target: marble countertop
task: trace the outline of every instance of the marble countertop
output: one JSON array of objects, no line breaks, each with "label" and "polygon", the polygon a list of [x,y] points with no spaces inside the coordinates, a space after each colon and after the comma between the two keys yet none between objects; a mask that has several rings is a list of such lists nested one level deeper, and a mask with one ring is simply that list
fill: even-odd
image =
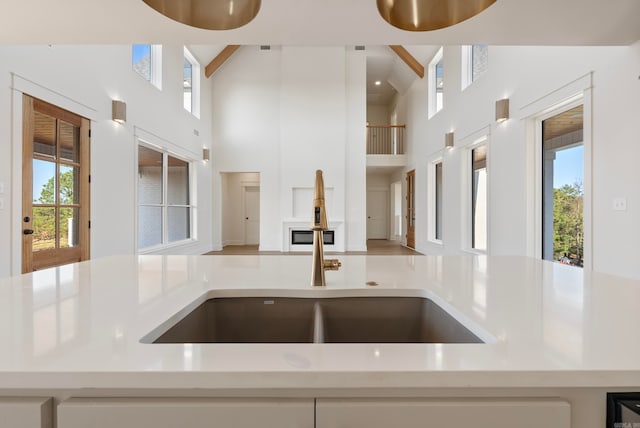
[{"label": "marble countertop", "polygon": [[[584,271],[578,268],[523,257],[459,256],[339,256],[343,266],[339,272],[326,272],[327,288],[314,290],[309,287],[311,256],[126,256],[108,257],[0,280],[0,388],[209,388],[213,389],[346,388],[535,387],[631,387],[640,385],[640,281]],[[222,295],[355,295],[412,295],[429,297],[490,343],[484,344],[145,344],[139,340],[182,309],[207,293]],[[372,280],[379,286],[367,286]]]}]

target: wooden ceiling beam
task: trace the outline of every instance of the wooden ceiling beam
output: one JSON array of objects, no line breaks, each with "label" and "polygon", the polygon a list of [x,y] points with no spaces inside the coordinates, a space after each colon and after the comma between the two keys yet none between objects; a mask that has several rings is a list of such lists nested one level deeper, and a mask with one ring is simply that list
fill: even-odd
[{"label": "wooden ceiling beam", "polygon": [[395,52],[399,58],[405,62],[420,78],[424,78],[424,66],[409,53],[403,46],[399,45],[389,45],[389,48]]},{"label": "wooden ceiling beam", "polygon": [[205,68],[205,76],[208,78],[228,60],[240,47],[240,45],[227,45]]}]

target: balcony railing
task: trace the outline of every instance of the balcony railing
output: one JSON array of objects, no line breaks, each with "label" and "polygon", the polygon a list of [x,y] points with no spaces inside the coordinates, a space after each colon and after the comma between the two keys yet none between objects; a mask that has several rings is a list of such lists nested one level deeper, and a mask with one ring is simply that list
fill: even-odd
[{"label": "balcony railing", "polygon": [[395,125],[379,126],[367,125],[367,154],[394,155],[399,155],[404,154],[404,133],[405,125]]}]

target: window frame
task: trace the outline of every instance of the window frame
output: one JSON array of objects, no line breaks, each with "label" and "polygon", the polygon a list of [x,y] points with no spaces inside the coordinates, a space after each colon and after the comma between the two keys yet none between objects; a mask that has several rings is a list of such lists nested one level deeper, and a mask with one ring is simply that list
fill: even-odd
[{"label": "window frame", "polygon": [[[473,78],[474,65],[473,56],[473,50],[474,46],[487,46],[487,57],[489,46],[487,45],[463,45],[461,48],[461,90],[464,90],[470,86],[484,75],[484,72],[480,74],[477,78]],[[487,62],[488,65],[488,59]]]},{"label": "window frame", "polygon": [[[440,47],[430,62],[428,68],[428,119],[430,119],[436,115],[440,111],[444,108],[444,70],[443,47]],[[437,84],[436,65],[442,61],[443,76],[442,105],[438,109],[437,98]]]},{"label": "window frame", "polygon": [[[428,223],[428,238],[429,242],[434,244],[443,245],[443,237],[438,235],[438,218],[443,219],[444,181],[444,160],[443,156],[439,156],[429,161],[428,168],[428,209],[429,222]],[[437,168],[440,164],[442,169],[441,184],[440,182],[441,195],[440,204],[438,204],[438,191]],[[442,234],[444,230],[444,225],[442,221],[440,233]],[[440,210],[440,216],[437,215]]]},{"label": "window frame", "polygon": [[[131,65],[132,69],[135,73],[146,81],[150,83],[158,89],[162,91],[162,45],[146,44],[133,44],[131,47]],[[135,64],[133,54],[135,46],[150,46],[150,75],[148,79],[134,68]]]},{"label": "window frame", "polygon": [[[191,64],[191,109],[188,109],[183,105],[186,111],[187,111],[195,117],[200,119],[201,89],[201,65],[192,53],[191,53],[185,45],[183,50],[184,56],[184,60]],[[184,67],[183,69],[183,83],[184,81]]]},{"label": "window frame", "polygon": [[[590,113],[591,109],[590,98],[583,94],[579,94],[554,105],[540,114],[535,119],[535,159],[536,187],[535,246],[535,257],[542,260],[556,261],[544,258],[544,237],[545,229],[544,225],[545,217],[544,211],[545,207],[544,200],[545,196],[544,181],[544,157],[543,124],[546,120],[579,106],[583,106],[583,140],[581,144],[583,148],[583,254],[583,268],[587,268],[587,262],[591,267],[591,231],[588,227],[591,223],[590,213],[587,208],[591,206],[590,179],[592,173],[590,167],[591,139],[587,123],[590,127]],[[589,193],[586,189],[589,185]]]},{"label": "window frame", "polygon": [[[490,127],[486,127],[461,140],[458,145],[463,151],[460,157],[462,164],[463,178],[461,188],[461,193],[463,200],[462,207],[463,211],[461,229],[462,233],[463,251],[480,255],[490,254],[491,246],[491,192],[491,158],[490,154],[491,150],[490,145],[491,138]],[[486,192],[486,198],[487,202],[486,211],[486,250],[473,248],[473,215],[472,211],[473,207],[472,178],[473,178],[472,151],[482,145],[486,146],[486,183],[487,187]]]},{"label": "window frame", "polygon": [[[152,253],[164,249],[179,246],[197,241],[195,223],[197,206],[195,200],[196,191],[195,186],[195,170],[196,160],[154,144],[142,139],[138,138],[135,151],[136,155],[135,162],[136,168],[139,168],[139,147],[144,147],[162,154],[162,192],[160,204],[142,204],[139,200],[139,178],[136,178],[135,191],[136,206],[135,225],[135,251],[140,254]],[[168,197],[168,162],[170,157],[186,162],[188,166],[188,175],[187,180],[189,188],[188,193],[189,204],[169,204]],[[139,248],[139,232],[140,206],[147,206],[160,207],[162,215],[161,219],[162,239],[162,243]],[[169,242],[168,212],[170,207],[189,208],[189,237],[185,239]]]},{"label": "window frame", "polygon": [[584,210],[583,214],[584,228],[584,270],[593,269],[595,254],[593,242],[593,103],[593,73],[588,73],[555,89],[536,100],[520,108],[519,115],[524,121],[525,127],[525,140],[527,163],[526,185],[527,199],[526,246],[526,256],[541,259],[542,214],[541,157],[542,150],[539,146],[542,142],[542,121],[555,110],[569,106],[574,102],[583,104],[584,184]]},{"label": "window frame", "polygon": [[[469,244],[470,250],[486,254],[488,245],[488,205],[489,201],[488,196],[488,146],[485,141],[473,145],[469,150],[470,181],[468,182],[470,195],[469,203],[471,208],[469,213],[471,217],[470,227]],[[476,184],[476,180],[474,154],[475,151],[484,147],[485,151],[484,168],[477,168],[480,170],[484,169],[485,173],[485,229],[485,243],[484,248],[477,248],[476,243],[477,239],[476,234],[476,218],[477,208],[474,202],[474,196],[477,200],[477,193],[474,193],[474,188]]]}]

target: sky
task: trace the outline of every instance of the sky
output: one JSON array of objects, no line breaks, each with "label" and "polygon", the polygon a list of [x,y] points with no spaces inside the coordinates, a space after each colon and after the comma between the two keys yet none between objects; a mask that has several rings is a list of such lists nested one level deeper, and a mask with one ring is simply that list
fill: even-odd
[{"label": "sky", "polygon": [[583,147],[581,144],[580,146],[568,149],[557,151],[553,169],[554,175],[554,188],[559,188],[566,184],[573,185],[576,181],[582,183],[584,175],[583,170]]},{"label": "sky", "polygon": [[137,63],[139,60],[145,56],[150,54],[150,45],[133,45],[133,64]]},{"label": "sky", "polygon": [[49,181],[49,179],[55,175],[55,163],[39,160],[34,159],[33,164],[33,200],[38,200],[43,186]]}]

